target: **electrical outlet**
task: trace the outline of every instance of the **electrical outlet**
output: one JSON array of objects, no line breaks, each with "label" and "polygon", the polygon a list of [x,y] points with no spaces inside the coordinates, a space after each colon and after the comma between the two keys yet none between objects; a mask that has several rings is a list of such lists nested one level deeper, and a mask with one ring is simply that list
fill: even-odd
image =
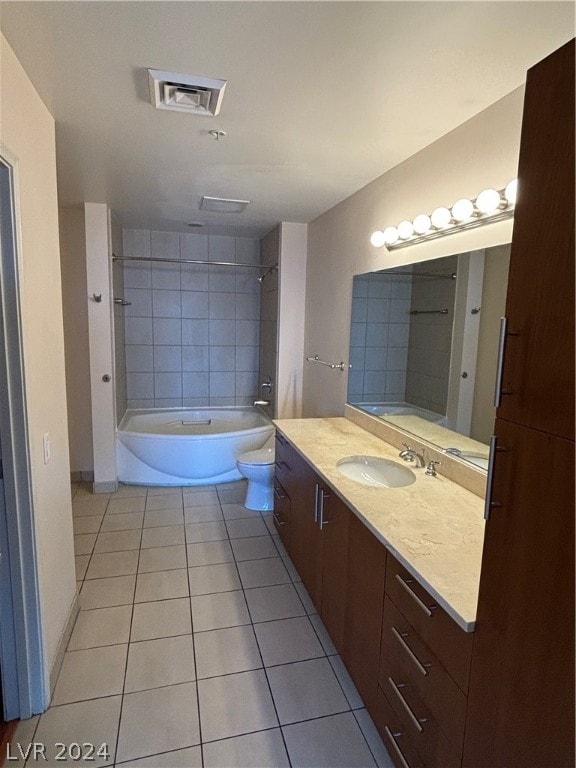
[{"label": "electrical outlet", "polygon": [[51,457],[51,444],[49,432],[43,435],[43,450],[44,464],[49,464]]}]

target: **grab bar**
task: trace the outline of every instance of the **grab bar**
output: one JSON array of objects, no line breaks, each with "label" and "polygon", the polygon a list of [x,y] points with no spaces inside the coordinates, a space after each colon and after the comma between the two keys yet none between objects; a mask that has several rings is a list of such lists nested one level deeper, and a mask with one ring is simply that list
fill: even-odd
[{"label": "grab bar", "polygon": [[347,365],[342,361],[339,363],[331,363],[323,361],[319,359],[318,354],[313,357],[305,357],[306,361],[316,362],[322,365],[330,367],[332,369],[338,369],[342,371],[347,367],[352,369],[352,365]]},{"label": "grab bar", "polygon": [[413,315],[428,314],[448,314],[449,310],[446,308],[438,310],[411,310],[409,314]]}]

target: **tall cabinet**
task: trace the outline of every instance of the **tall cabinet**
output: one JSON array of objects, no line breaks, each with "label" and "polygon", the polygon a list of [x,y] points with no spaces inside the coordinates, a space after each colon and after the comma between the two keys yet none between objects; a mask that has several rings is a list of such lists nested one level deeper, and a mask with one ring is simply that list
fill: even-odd
[{"label": "tall cabinet", "polygon": [[502,392],[495,425],[492,484],[488,491],[486,528],[476,629],[474,637],[463,762],[464,768],[574,767],[574,209],[574,44],[573,40],[528,71],[519,160],[519,194],[515,215],[503,342]]}]

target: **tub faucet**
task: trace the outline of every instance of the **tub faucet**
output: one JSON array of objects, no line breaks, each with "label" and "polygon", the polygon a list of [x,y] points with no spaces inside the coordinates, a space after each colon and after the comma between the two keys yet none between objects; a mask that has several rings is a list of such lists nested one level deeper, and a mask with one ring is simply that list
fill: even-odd
[{"label": "tub faucet", "polygon": [[270,405],[270,401],[264,400],[255,400],[253,404],[255,406],[265,407]]},{"label": "tub faucet", "polygon": [[416,462],[417,467],[424,467],[425,463],[424,456],[413,449],[407,444],[403,444],[405,450],[401,451],[399,455],[400,458],[407,462],[413,463]]},{"label": "tub faucet", "polygon": [[267,395],[270,396],[272,388],[272,381],[270,376],[268,376],[265,380],[260,386],[260,388],[263,395],[265,390],[267,391]]}]

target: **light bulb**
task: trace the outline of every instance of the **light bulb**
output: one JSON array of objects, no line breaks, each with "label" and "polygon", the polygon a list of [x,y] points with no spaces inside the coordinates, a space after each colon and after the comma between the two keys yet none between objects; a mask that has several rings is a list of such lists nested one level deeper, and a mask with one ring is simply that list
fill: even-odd
[{"label": "light bulb", "polygon": [[384,245],[386,241],[384,232],[380,230],[373,232],[370,239],[371,243],[374,247],[380,248]]},{"label": "light bulb", "polygon": [[486,214],[492,213],[499,208],[501,201],[500,193],[496,189],[491,188],[482,191],[477,197],[475,203],[476,207],[481,213]]},{"label": "light bulb", "polygon": [[407,220],[403,220],[398,226],[398,234],[401,239],[406,240],[410,238],[414,234],[414,229],[412,223]]},{"label": "light bulb", "polygon": [[448,208],[444,207],[440,207],[435,209],[431,215],[431,222],[435,229],[442,229],[448,226],[451,222],[452,216]]},{"label": "light bulb", "polygon": [[425,214],[421,214],[416,217],[413,222],[413,229],[417,234],[422,235],[429,231],[431,227],[431,220],[429,216]]},{"label": "light bulb", "polygon": [[474,208],[472,202],[466,198],[462,198],[455,203],[452,208],[452,216],[457,222],[461,222],[466,220],[472,217],[473,212]]},{"label": "light bulb", "polygon": [[399,237],[399,233],[397,227],[389,227],[384,230],[383,234],[384,238],[385,245],[393,245],[398,241]]},{"label": "light bulb", "polygon": [[516,178],[509,182],[505,189],[504,195],[509,205],[515,205],[517,199],[517,195],[518,179]]}]

